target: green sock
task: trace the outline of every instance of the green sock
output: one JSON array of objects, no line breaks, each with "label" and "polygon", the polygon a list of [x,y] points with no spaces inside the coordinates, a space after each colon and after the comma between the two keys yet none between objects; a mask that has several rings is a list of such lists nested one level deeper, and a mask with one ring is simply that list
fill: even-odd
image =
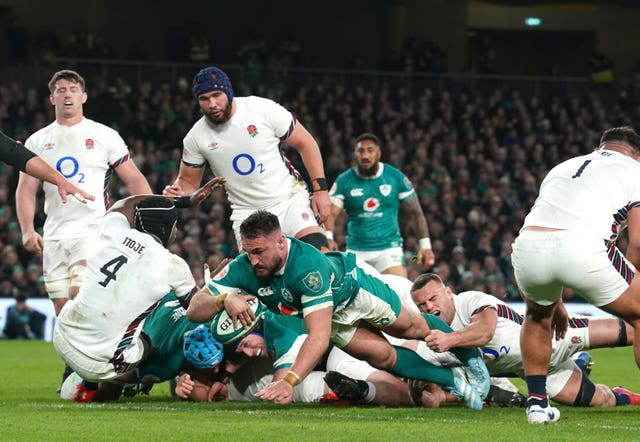
[{"label": "green sock", "polygon": [[[443,331],[449,333],[454,330],[445,322],[437,316],[430,314],[422,313],[423,318],[425,319],[430,329],[435,329]],[[464,364],[466,364],[470,358],[478,357],[478,352],[476,348],[464,347],[455,347],[448,350],[452,353]]]},{"label": "green sock", "polygon": [[451,370],[448,368],[437,366],[427,361],[414,352],[401,346],[394,346],[397,356],[397,360],[392,372],[400,377],[412,379],[418,379],[438,384],[443,386],[454,387],[454,378]]}]

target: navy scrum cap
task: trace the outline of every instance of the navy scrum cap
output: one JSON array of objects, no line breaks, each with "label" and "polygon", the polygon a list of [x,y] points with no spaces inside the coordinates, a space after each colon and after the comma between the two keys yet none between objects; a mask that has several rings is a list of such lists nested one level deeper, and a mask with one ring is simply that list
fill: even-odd
[{"label": "navy scrum cap", "polygon": [[221,91],[227,95],[229,103],[232,103],[234,97],[232,85],[229,78],[225,72],[218,68],[213,66],[212,66],[201,69],[195,76],[193,80],[193,88],[194,94],[198,97],[203,94],[215,91]]}]

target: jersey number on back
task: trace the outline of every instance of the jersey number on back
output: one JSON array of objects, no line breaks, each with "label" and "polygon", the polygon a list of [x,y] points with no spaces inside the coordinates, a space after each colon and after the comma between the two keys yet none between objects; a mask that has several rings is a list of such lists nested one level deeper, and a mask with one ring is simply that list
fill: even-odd
[{"label": "jersey number on back", "polygon": [[107,277],[102,281],[98,283],[105,288],[111,280],[116,280],[116,274],[122,265],[128,262],[128,258],[123,255],[119,255],[119,256],[111,260],[106,263],[100,268],[100,272],[104,274]]},{"label": "jersey number on back", "polygon": [[592,160],[586,160],[580,167],[577,171],[571,178],[574,179],[579,177],[582,173],[586,167],[591,161]]}]

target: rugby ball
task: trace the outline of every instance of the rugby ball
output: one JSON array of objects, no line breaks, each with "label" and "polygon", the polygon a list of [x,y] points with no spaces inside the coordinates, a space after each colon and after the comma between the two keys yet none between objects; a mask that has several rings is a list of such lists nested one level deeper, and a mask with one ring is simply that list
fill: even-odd
[{"label": "rugby ball", "polygon": [[234,329],[232,320],[228,313],[224,310],[217,313],[212,320],[211,325],[211,332],[214,338],[223,344],[228,344],[243,338],[257,327],[265,311],[265,308],[257,298],[251,298],[247,302],[256,319],[247,327],[243,327],[238,321],[236,325],[237,328]]}]

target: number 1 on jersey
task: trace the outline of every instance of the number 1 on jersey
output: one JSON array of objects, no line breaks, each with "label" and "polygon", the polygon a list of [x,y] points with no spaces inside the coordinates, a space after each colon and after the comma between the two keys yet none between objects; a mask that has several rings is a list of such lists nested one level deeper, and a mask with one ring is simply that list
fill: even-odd
[{"label": "number 1 on jersey", "polygon": [[577,171],[571,178],[574,179],[579,177],[582,173],[586,167],[591,161],[592,160],[586,160],[580,167]]}]

